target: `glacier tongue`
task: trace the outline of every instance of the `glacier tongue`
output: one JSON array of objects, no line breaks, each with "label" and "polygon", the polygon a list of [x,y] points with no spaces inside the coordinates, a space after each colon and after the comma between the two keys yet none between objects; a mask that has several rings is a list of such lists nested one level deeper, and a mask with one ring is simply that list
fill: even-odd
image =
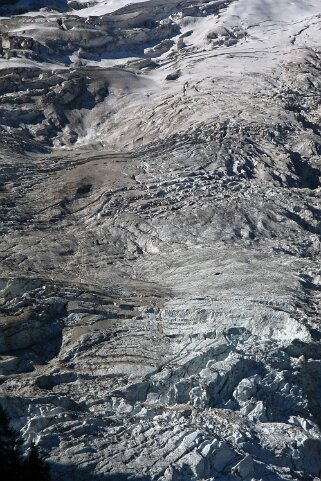
[{"label": "glacier tongue", "polygon": [[50,461],[53,479],[194,481],[201,480],[318,480],[321,476],[321,332],[320,328],[321,116],[321,8],[319,0],[152,0],[144,2],[107,0],[36,1],[2,2],[0,9],[0,87],[1,186],[0,371],[0,401],[27,445],[34,441]]}]

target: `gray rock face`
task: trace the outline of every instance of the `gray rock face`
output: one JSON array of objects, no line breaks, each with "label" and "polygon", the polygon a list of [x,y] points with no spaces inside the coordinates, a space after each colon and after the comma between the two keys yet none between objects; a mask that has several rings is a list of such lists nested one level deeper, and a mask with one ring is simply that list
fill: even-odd
[{"label": "gray rock face", "polygon": [[113,2],[83,2],[79,0],[45,8],[44,2],[25,2],[26,13],[19,15],[18,4],[1,6],[0,114],[1,160],[0,183],[1,240],[0,319],[0,401],[27,444],[35,442],[49,459],[54,480],[154,480],[160,481],[315,480],[321,477],[320,214],[321,137],[320,126],[321,13],[319,1],[260,1],[153,0],[115,8]]}]

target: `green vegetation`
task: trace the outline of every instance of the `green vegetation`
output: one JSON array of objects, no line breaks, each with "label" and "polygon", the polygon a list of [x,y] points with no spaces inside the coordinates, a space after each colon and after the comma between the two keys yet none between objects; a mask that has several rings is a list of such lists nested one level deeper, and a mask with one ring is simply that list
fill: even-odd
[{"label": "green vegetation", "polygon": [[35,445],[31,445],[28,449],[26,454],[23,453],[21,447],[22,443],[17,434],[14,430],[10,428],[8,417],[3,409],[0,408],[0,478],[4,481],[50,481],[50,469],[48,464],[44,459]]}]

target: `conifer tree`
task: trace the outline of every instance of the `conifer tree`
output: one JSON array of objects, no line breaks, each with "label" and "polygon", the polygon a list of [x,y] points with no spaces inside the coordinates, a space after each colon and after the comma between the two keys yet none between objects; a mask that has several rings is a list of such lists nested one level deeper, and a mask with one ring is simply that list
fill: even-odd
[{"label": "conifer tree", "polygon": [[40,453],[38,448],[33,443],[28,450],[27,460],[24,463],[24,481],[50,481],[50,469],[48,464]]},{"label": "conifer tree", "polygon": [[39,449],[33,444],[28,448],[27,455],[24,460],[21,451],[21,442],[18,436],[14,430],[10,428],[8,416],[0,406],[0,481],[50,481],[50,469],[48,464],[40,453]]},{"label": "conifer tree", "polygon": [[19,444],[18,438],[15,432],[10,428],[9,424],[9,420],[4,410],[0,407],[0,478],[7,481],[15,481],[20,480],[21,469],[21,465],[19,459],[19,454],[18,450]]}]

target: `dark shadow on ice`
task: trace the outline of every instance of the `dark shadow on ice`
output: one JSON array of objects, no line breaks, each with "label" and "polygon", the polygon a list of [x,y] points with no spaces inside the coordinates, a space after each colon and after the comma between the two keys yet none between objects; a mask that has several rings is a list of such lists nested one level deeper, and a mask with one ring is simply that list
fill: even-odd
[{"label": "dark shadow on ice", "polygon": [[144,54],[145,49],[153,48],[160,43],[161,40],[158,39],[153,41],[147,42],[141,45],[133,46],[133,48],[125,50],[119,50],[112,52],[103,52],[105,53],[94,55],[93,53],[90,57],[90,60],[96,61],[116,59],[121,59],[133,57],[146,58],[150,58]]},{"label": "dark shadow on ice", "polygon": [[62,12],[68,11],[69,9],[67,0],[6,0],[2,0],[0,4],[0,13],[5,15],[29,13],[27,12],[32,11],[36,11],[42,8],[47,8],[52,10],[56,10]]},{"label": "dark shadow on ice", "polygon": [[137,476],[133,474],[127,473],[114,473],[96,474],[90,472],[90,468],[86,469],[78,468],[75,465],[67,464],[50,463],[52,476],[53,481],[151,481],[151,477],[147,475]]}]

